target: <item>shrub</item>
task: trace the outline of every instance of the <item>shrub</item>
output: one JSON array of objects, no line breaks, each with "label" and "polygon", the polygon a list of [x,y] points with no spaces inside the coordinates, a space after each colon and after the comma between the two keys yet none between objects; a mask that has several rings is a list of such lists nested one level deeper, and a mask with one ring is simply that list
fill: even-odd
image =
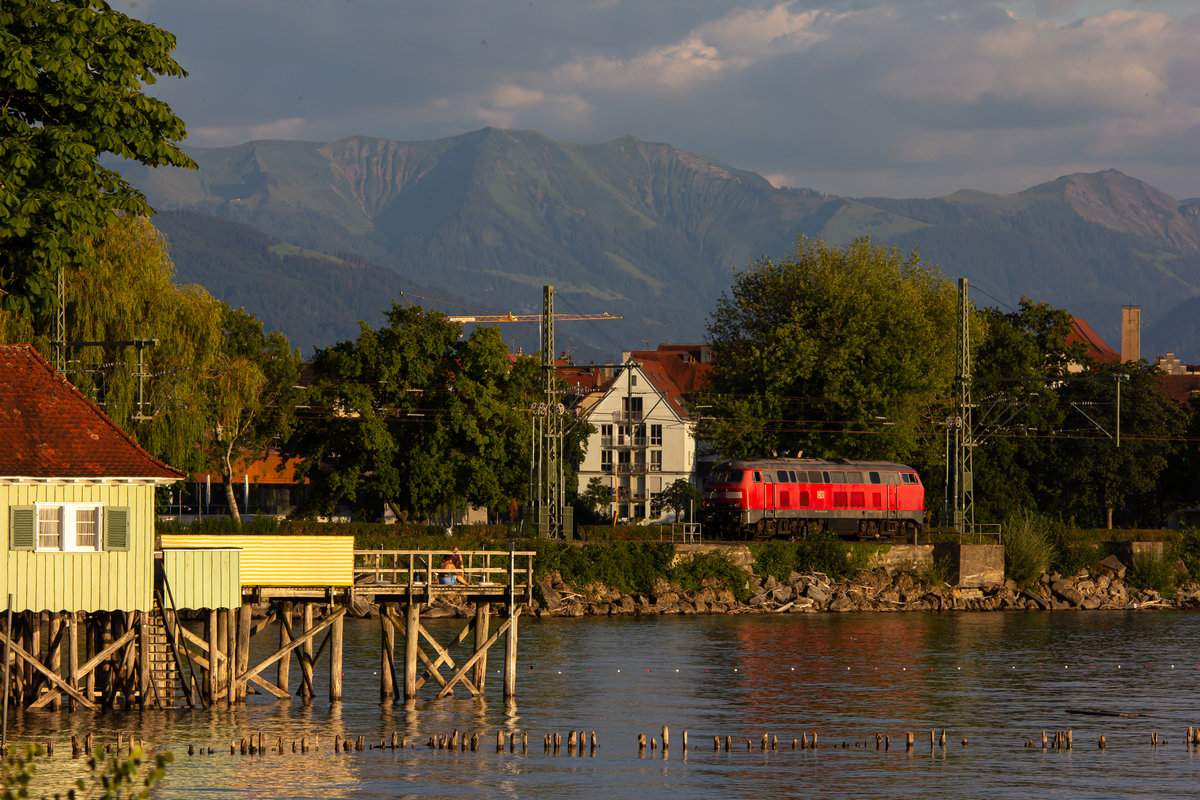
[{"label": "shrub", "polygon": [[697,553],[689,560],[682,561],[670,570],[669,579],[679,583],[683,591],[694,592],[701,588],[705,580],[715,578],[723,588],[730,589],[738,600],[745,600],[749,595],[747,584],[747,573],[733,562],[731,558],[723,553]]},{"label": "shrub", "polygon": [[771,575],[784,582],[792,572],[821,572],[831,577],[843,577],[850,573],[852,568],[847,544],[834,534],[824,533],[793,542],[777,540],[752,543],[748,545],[755,559],[755,572],[761,576]]},{"label": "shrub", "polygon": [[1044,519],[1029,511],[1016,512],[1004,523],[1003,532],[1004,555],[1006,575],[1020,585],[1026,585],[1035,581],[1047,570],[1054,556],[1054,548],[1047,534],[1047,523]]},{"label": "shrub", "polygon": [[1126,582],[1140,589],[1153,590],[1166,599],[1174,596],[1176,588],[1176,574],[1173,565],[1164,558],[1159,558],[1146,553],[1140,553],[1134,557],[1132,565],[1126,576]]},{"label": "shrub", "polygon": [[1049,561],[1048,569],[1066,576],[1075,576],[1085,571],[1094,574],[1101,556],[1100,551],[1094,540],[1070,522],[1043,520],[1048,540],[1055,552]]}]

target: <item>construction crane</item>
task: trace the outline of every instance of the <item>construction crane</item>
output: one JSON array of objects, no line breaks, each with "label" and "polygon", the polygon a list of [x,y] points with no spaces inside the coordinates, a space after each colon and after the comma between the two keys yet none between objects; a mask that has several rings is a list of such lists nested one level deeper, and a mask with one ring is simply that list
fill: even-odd
[{"label": "construction crane", "polygon": [[[450,322],[463,323],[490,324],[512,322],[542,322],[546,319],[543,314],[514,314],[510,313],[498,315],[452,316],[446,317]],[[623,319],[621,316],[616,316],[606,313],[600,314],[553,314],[554,321],[606,321]]]}]

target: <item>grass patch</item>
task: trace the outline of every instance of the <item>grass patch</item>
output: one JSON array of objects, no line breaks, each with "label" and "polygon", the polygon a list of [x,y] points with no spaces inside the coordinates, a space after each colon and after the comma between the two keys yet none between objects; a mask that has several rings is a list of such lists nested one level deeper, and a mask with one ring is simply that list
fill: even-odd
[{"label": "grass patch", "polygon": [[1013,515],[1004,524],[1004,547],[1005,575],[1020,585],[1025,586],[1037,580],[1049,567],[1055,553],[1047,531],[1047,521],[1027,510]]},{"label": "grass patch", "polygon": [[1127,573],[1126,578],[1127,583],[1140,589],[1156,591],[1159,595],[1165,598],[1173,598],[1176,591],[1176,572],[1171,562],[1164,558],[1158,558],[1149,554],[1141,553],[1134,557],[1133,564]]}]

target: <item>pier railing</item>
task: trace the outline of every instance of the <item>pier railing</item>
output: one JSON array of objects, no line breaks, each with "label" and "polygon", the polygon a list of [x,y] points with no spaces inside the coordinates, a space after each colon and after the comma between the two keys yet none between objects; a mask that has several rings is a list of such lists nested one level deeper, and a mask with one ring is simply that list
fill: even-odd
[{"label": "pier railing", "polygon": [[[486,551],[418,550],[354,550],[354,586],[356,593],[388,593],[392,592],[425,593],[438,590],[455,590],[486,595],[507,595],[510,590],[514,597],[526,602],[532,600],[534,551]],[[454,555],[462,557],[462,567],[447,564],[447,558]]]}]

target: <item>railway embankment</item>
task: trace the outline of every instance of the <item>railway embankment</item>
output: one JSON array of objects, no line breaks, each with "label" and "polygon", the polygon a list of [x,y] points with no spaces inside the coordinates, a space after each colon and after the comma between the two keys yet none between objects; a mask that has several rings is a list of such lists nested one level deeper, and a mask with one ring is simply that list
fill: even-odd
[{"label": "railway embankment", "polygon": [[[656,577],[647,592],[627,592],[597,582],[575,583],[556,570],[540,576],[531,613],[539,617],[729,614],[791,614],[869,612],[891,613],[912,611],[957,612],[1200,608],[1200,583],[1190,580],[1176,586],[1168,597],[1151,588],[1138,588],[1128,578],[1131,567],[1115,556],[1108,556],[1094,568],[1070,577],[1051,572],[1022,587],[1010,579],[985,585],[954,585],[945,560],[894,566],[864,566],[838,578],[822,572],[793,572],[782,579],[770,574],[759,576],[746,564],[742,585],[731,586],[728,577],[706,576],[696,586],[666,577]],[[471,610],[447,596],[436,614],[466,616]]]}]

